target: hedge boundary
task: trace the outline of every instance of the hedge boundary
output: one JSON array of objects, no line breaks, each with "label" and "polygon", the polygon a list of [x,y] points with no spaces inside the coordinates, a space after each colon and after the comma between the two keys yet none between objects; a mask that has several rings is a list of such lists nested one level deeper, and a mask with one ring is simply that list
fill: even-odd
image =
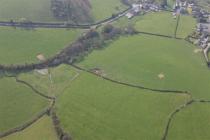
[{"label": "hedge boundary", "polygon": [[171,94],[169,93],[180,95],[186,95],[190,97],[190,99],[182,105],[177,108],[170,114],[168,119],[167,120],[166,126],[164,130],[163,135],[161,140],[167,140],[167,137],[169,132],[170,126],[173,120],[177,113],[181,112],[181,111],[194,103],[210,103],[210,100],[202,100],[193,99],[192,95],[191,93],[187,91],[171,90],[154,89],[145,87],[143,86],[132,85],[132,84],[122,82],[111,79],[97,74],[89,70],[87,70],[78,66],[72,64],[68,64],[75,68],[82,71],[92,74],[103,79],[111,82],[114,83],[118,84],[135,88],[146,90],[148,90],[156,92],[161,92],[165,94]]},{"label": "hedge boundary", "polygon": [[191,94],[187,91],[176,90],[160,89],[155,89],[142,86],[136,85],[131,84],[115,80],[109,78],[101,75],[99,75],[89,70],[87,70],[81,67],[77,66],[73,64],[68,64],[71,66],[77,69],[91,74],[101,78],[105,80],[110,81],[110,82],[122,85],[131,87],[145,90],[149,90],[150,91],[163,93],[170,94],[168,93],[173,94],[182,94],[187,95],[191,97]]},{"label": "hedge boundary", "polygon": [[29,83],[22,80],[18,79],[18,77],[15,77],[16,81],[17,82],[24,85],[28,86],[30,88],[36,93],[40,96],[42,96],[44,98],[51,100],[55,100],[55,97],[48,96],[43,93],[40,92],[36,89],[30,84]]},{"label": "hedge boundary", "polygon": [[[38,114],[31,120],[17,127],[11,129],[7,131],[0,133],[0,138],[1,138],[11,135],[15,133],[20,132],[24,130],[29,127],[36,122],[45,115],[49,113],[52,108],[52,105],[49,107],[48,107]],[[53,104],[55,103],[51,103]]]},{"label": "hedge boundary", "polygon": [[177,33],[179,25],[180,19],[180,14],[177,19],[177,21],[174,33],[174,37],[177,38]]},{"label": "hedge boundary", "polygon": [[143,34],[155,36],[167,38],[181,40],[185,39],[183,38],[175,37],[173,36],[160,34],[147,32],[138,31],[135,33],[139,34]]},{"label": "hedge boundary", "polygon": [[167,140],[167,137],[169,133],[170,126],[173,120],[177,113],[178,113],[190,106],[194,104],[195,103],[210,103],[210,100],[201,100],[203,99],[199,100],[195,99],[191,99],[184,104],[179,107],[180,108],[175,109],[175,111],[173,111],[170,115],[168,119],[168,121],[166,125],[166,128],[165,128],[163,136],[161,140]]},{"label": "hedge boundary", "polygon": [[170,114],[166,125],[166,128],[165,128],[163,136],[161,140],[167,140],[167,137],[169,132],[170,126],[176,114],[186,108],[194,103],[194,100],[191,99],[191,100],[182,105]]},{"label": "hedge boundary", "polygon": [[48,96],[43,93],[40,92],[31,85],[28,83],[24,81],[18,79],[18,77],[13,75],[9,75],[5,74],[6,77],[10,78],[14,78],[16,81],[16,82],[24,85],[33,90],[37,95],[41,96],[41,97],[51,101],[50,105],[41,112],[38,114],[31,120],[21,125],[4,132],[0,132],[0,138],[6,137],[15,133],[20,132],[26,129],[35,123],[44,116],[46,115],[50,115],[52,111],[54,106],[55,106],[56,98],[54,97]]}]

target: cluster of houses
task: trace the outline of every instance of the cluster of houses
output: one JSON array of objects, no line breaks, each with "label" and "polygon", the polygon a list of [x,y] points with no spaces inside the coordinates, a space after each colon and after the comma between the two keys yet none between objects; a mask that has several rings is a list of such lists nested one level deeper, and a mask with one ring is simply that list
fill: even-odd
[{"label": "cluster of houses", "polygon": [[[208,56],[208,52],[210,49],[210,13],[207,11],[196,5],[193,1],[183,0],[176,0],[176,2],[173,7],[173,13],[172,11],[173,17],[173,18],[177,18],[178,15],[183,14],[189,14],[196,18],[198,23],[197,26],[196,30],[199,35],[199,37],[196,41],[199,47],[203,50],[206,60],[210,63]],[[156,12],[160,11],[162,8],[154,3],[148,2],[145,0],[140,2],[132,4],[132,8],[126,15],[127,18],[130,19],[137,15],[141,12],[146,13],[151,11]]]},{"label": "cluster of houses", "polygon": [[175,19],[178,15],[183,14],[192,14],[194,9],[195,5],[193,2],[189,2],[186,0],[176,0],[176,2],[173,7],[173,16]]},{"label": "cluster of houses", "polygon": [[143,13],[152,11],[156,12],[160,11],[161,7],[160,9],[160,6],[157,5],[149,2],[146,1],[148,0],[144,0],[144,1],[132,4],[132,8],[126,15],[127,18],[130,19],[137,15],[141,12],[143,12]]},{"label": "cluster of houses", "polygon": [[210,45],[210,40],[208,39],[210,39],[208,35],[202,34],[199,39],[198,42],[199,40],[198,44],[199,43],[200,48],[204,49]]},{"label": "cluster of houses", "polygon": [[210,62],[209,60],[208,53],[210,49],[210,13],[206,12],[206,11],[201,9],[199,13],[199,16],[197,18],[198,23],[196,29],[197,33],[199,33],[200,37],[199,35],[198,42],[198,46],[203,50],[204,54],[205,57],[207,62]]},{"label": "cluster of houses", "polygon": [[173,15],[175,16],[181,14],[189,14],[193,16],[193,17],[198,19],[199,20],[207,21],[209,17],[209,12],[203,9],[199,6],[194,3],[193,1],[181,0],[176,0],[176,2],[173,7]]},{"label": "cluster of houses", "polygon": [[197,41],[198,47],[202,49],[204,53],[204,55],[206,59],[207,62],[210,62],[209,60],[208,53],[210,49],[210,22],[209,24],[205,23],[207,24],[198,23],[197,27],[197,31],[200,35]]}]

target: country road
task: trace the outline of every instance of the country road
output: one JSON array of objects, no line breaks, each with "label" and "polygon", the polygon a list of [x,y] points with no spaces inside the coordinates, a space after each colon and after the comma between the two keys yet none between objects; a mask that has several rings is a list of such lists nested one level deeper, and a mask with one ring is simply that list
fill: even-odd
[{"label": "country road", "polygon": [[119,13],[114,17],[110,17],[101,21],[95,22],[97,23],[85,24],[69,24],[64,22],[60,22],[56,23],[57,22],[52,23],[44,22],[24,22],[8,21],[0,21],[0,26],[15,27],[32,28],[74,28],[83,29],[96,28],[101,25],[108,24],[106,23],[111,23],[126,15],[132,8],[130,7],[125,10]]}]

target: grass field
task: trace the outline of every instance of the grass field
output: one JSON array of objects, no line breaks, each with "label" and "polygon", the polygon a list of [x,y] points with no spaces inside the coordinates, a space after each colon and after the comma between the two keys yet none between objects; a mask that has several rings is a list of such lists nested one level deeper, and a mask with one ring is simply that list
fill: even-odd
[{"label": "grass field", "polygon": [[35,117],[35,115],[43,110],[47,106],[49,102],[46,100],[37,95],[29,88],[21,84],[19,84],[12,78],[1,78],[0,81],[0,90],[1,88],[0,95],[0,132],[6,131],[7,130],[18,126]]},{"label": "grass field", "polygon": [[196,27],[196,19],[195,19],[191,16],[181,15],[180,18],[180,20],[177,32],[177,37],[184,38],[186,38],[189,34],[190,36],[195,29]]},{"label": "grass field", "polygon": [[173,36],[174,34],[177,21],[177,20],[173,18],[172,13],[168,12],[158,12],[156,13],[147,13],[147,14],[143,16],[139,16],[137,22],[135,22],[135,28],[139,31],[148,32],[153,33],[166,35]]},{"label": "grass field", "polygon": [[111,17],[113,13],[114,14],[118,13],[126,9],[127,8],[126,6],[122,4],[120,0],[105,0],[107,1],[101,0],[91,0],[90,3],[91,1],[92,8],[91,12],[95,21],[98,21]]},{"label": "grass field", "polygon": [[[210,75],[202,54],[200,53],[195,53],[195,47],[187,42],[180,40],[171,39],[159,37],[142,35],[135,35],[137,36],[123,37],[112,43],[104,49],[95,51],[85,58],[86,59],[82,62],[78,64],[86,69],[98,68],[103,70],[105,75],[111,78],[126,82],[153,88],[166,89],[174,89],[188,91],[192,93],[194,97],[201,98],[209,98],[210,96],[208,93],[210,91],[209,82]],[[158,77],[162,74],[162,78]]]},{"label": "grass field", "polygon": [[169,132],[168,140],[209,140],[210,136],[209,130],[210,128],[210,123],[209,125],[210,119],[210,112],[209,110],[210,104],[202,104],[196,103],[191,106],[178,113],[172,123],[171,128]]},{"label": "grass field", "polygon": [[80,140],[131,140],[143,139],[154,140],[161,139],[169,114],[177,107],[185,102],[188,98],[187,96],[183,95],[166,94],[166,95],[160,93],[156,95],[156,93],[120,85],[116,84],[110,82],[89,74],[85,73],[81,73],[80,77],[75,80],[71,85],[58,99],[56,109],[62,125],[65,130],[70,133],[74,140]]},{"label": "grass field", "polygon": [[31,31],[20,29],[15,29],[11,28],[1,27],[0,30],[0,64],[17,64],[37,62],[38,61],[36,57],[38,54],[42,54],[47,58],[53,56],[67,45],[74,41],[79,35],[81,31],[75,30],[53,29],[43,29],[29,30]]},{"label": "grass field", "polygon": [[[53,15],[51,9],[51,0],[1,0],[0,3],[0,20],[12,20],[10,19],[16,20],[20,20],[21,18],[25,18],[32,21],[49,22],[53,22],[58,21]],[[115,14],[127,8],[126,6],[122,4],[120,0],[108,0],[104,1],[100,0],[91,0],[91,7],[92,5],[91,14],[92,14],[95,21],[103,20],[104,19],[112,16],[112,14]]]},{"label": "grass field", "polygon": [[[139,31],[153,33],[165,35],[174,36],[175,31],[177,22],[177,19],[173,19],[172,13],[168,12],[158,12],[156,13],[147,13],[146,15],[142,15],[135,17],[130,20],[125,17],[121,18],[121,19],[114,23],[114,25],[121,27],[125,27],[130,24],[130,25],[134,25],[135,28]],[[182,38],[184,38],[191,34],[194,30],[196,25],[196,20],[190,16],[182,15],[181,15],[179,24],[177,32],[177,37]]]},{"label": "grass field", "polygon": [[29,20],[36,21],[44,21],[42,22],[56,21],[56,20],[53,16],[51,10],[51,0],[0,0],[0,20],[9,20],[13,19],[14,20],[18,20],[22,18],[25,18]]},{"label": "grass field", "polygon": [[[56,96],[60,94],[64,91],[66,87],[68,87],[72,80],[74,80],[79,75],[76,71],[72,70],[69,66],[65,65],[62,65],[58,67],[53,69],[49,69],[50,74],[45,75],[42,75],[37,72],[36,71],[20,75],[19,78],[20,79],[29,83],[38,90],[47,95],[52,96]],[[50,75],[51,73],[51,78],[50,80]]]},{"label": "grass field", "polygon": [[58,140],[56,134],[55,130],[54,129],[54,125],[53,127],[52,121],[50,117],[45,116],[43,117],[31,126],[24,130],[24,131],[17,133],[11,135],[1,139],[0,140]]}]

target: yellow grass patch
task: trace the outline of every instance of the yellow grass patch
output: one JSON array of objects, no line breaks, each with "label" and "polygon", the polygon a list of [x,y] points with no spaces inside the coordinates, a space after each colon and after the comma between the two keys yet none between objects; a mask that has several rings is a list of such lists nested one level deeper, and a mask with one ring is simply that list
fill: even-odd
[{"label": "yellow grass patch", "polygon": [[161,80],[165,78],[165,75],[162,73],[161,72],[158,76],[159,79]]},{"label": "yellow grass patch", "polygon": [[194,49],[194,53],[197,53],[202,52],[202,49]]},{"label": "yellow grass patch", "polygon": [[38,54],[37,57],[38,60],[41,61],[45,61],[46,59],[44,55],[42,54]]}]

